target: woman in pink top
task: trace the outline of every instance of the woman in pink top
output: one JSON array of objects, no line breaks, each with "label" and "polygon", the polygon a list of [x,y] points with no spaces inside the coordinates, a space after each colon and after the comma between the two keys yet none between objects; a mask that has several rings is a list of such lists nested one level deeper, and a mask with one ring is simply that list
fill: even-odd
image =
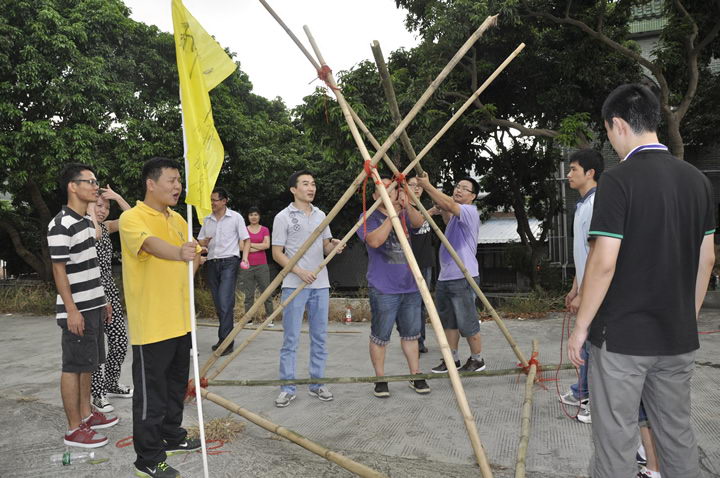
[{"label": "woman in pink top", "polygon": [[[270,233],[267,227],[260,225],[260,213],[258,207],[250,207],[248,210],[248,225],[247,227],[250,237],[251,244],[250,253],[248,257],[249,269],[241,271],[243,282],[243,289],[245,297],[244,303],[246,311],[250,309],[255,300],[255,292],[257,288],[262,293],[266,289],[269,283],[269,269],[267,261],[266,250],[270,248]],[[265,302],[265,307],[266,317],[273,313],[272,299],[268,298]],[[269,327],[274,327],[273,322],[270,322]]]}]

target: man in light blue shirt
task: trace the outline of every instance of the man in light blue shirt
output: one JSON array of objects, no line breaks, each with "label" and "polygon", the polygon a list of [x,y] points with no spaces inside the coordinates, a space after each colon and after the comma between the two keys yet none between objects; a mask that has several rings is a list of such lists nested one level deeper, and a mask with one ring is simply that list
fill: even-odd
[{"label": "man in light blue shirt", "polygon": [[[208,256],[206,264],[207,278],[220,324],[218,331],[218,342],[212,346],[212,350],[216,350],[233,329],[234,320],[235,293],[238,269],[244,262],[246,266],[250,247],[249,234],[247,230],[243,216],[227,207],[228,199],[228,193],[224,188],[216,187],[213,191],[211,197],[212,213],[205,218],[198,237],[200,244],[208,247]],[[223,351],[222,356],[232,353],[234,349],[234,342]],[[239,256],[242,249],[242,262]]]},{"label": "man in light blue shirt", "polygon": [[[581,197],[576,206],[573,224],[573,254],[575,269],[575,275],[572,287],[565,299],[565,305],[570,312],[576,313],[580,303],[580,294],[589,248],[588,238],[594,205],[595,193],[599,178],[604,168],[603,156],[597,151],[590,149],[582,149],[573,153],[569,158],[570,170],[567,176],[569,188],[577,190]],[[580,367],[577,383],[572,385],[569,391],[561,396],[560,401],[568,405],[580,407],[576,418],[583,423],[591,423],[587,375],[587,360],[589,352],[589,343],[586,343],[582,353],[586,363]]]},{"label": "man in light blue shirt", "polygon": [[[314,378],[322,378],[328,353],[326,343],[329,303],[329,281],[326,267],[314,274],[326,254],[330,253],[339,240],[333,238],[327,225],[319,236],[283,280],[281,301],[285,301],[303,282],[306,287],[283,309],[283,344],[280,352],[279,379],[291,380],[295,378],[296,366],[296,355],[304,311],[307,307],[310,341],[309,375]],[[293,173],[289,178],[288,187],[295,200],[275,216],[272,231],[272,256],[283,269],[304,243],[326,218],[325,213],[312,204],[316,191],[315,181],[311,172],[306,170]],[[281,392],[275,401],[276,407],[287,407],[296,397],[296,385],[281,386]],[[325,385],[317,383],[309,385],[309,395],[324,401],[330,401],[334,397]]]}]

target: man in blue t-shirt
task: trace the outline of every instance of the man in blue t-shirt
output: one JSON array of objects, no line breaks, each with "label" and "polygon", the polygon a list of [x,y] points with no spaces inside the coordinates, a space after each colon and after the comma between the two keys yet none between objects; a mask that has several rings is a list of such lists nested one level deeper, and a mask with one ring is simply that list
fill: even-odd
[{"label": "man in blue t-shirt", "polygon": [[[371,361],[377,377],[385,376],[384,367],[386,347],[389,343],[392,330],[396,323],[401,339],[401,345],[411,374],[420,373],[419,362],[418,340],[420,336],[420,323],[417,319],[420,313],[421,299],[417,285],[399,241],[386,208],[382,205],[374,212],[365,218],[364,228],[359,228],[357,234],[366,244],[369,262],[367,276],[372,317],[369,348]],[[410,233],[410,229],[422,226],[424,219],[416,209],[408,204],[408,199],[403,192],[396,189],[389,193],[394,207],[402,221],[407,237]],[[420,394],[426,394],[431,391],[425,380],[419,379],[410,382],[410,387]],[[388,382],[376,382],[374,392],[375,396],[381,398],[389,397]],[[393,182],[389,179],[383,179],[383,185],[377,185],[372,199],[377,200],[380,196],[376,188],[389,186]]]},{"label": "man in blue t-shirt", "polygon": [[[481,371],[485,369],[485,364],[481,354],[482,349],[479,320],[475,303],[475,293],[462,272],[443,244],[439,252],[440,272],[436,286],[436,305],[455,364],[462,371]],[[478,211],[473,203],[477,196],[479,185],[472,177],[461,178],[456,185],[452,197],[446,195],[431,184],[427,175],[418,176],[418,183],[428,194],[436,205],[428,212],[432,214],[441,214],[447,226],[444,234],[475,281],[479,285],[479,268],[476,256],[478,235],[480,223]],[[471,354],[466,363],[461,368],[458,350],[460,334],[467,339]],[[447,366],[444,360],[431,370],[435,373],[443,373],[447,371]]]}]

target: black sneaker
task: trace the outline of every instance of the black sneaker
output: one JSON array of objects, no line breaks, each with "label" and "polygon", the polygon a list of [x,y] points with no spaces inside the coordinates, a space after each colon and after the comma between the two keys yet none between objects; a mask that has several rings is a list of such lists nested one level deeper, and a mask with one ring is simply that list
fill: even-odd
[{"label": "black sneaker", "polygon": [[458,371],[465,372],[477,372],[485,370],[485,364],[484,359],[480,359],[480,362],[470,357],[467,361]]},{"label": "black sneaker", "polygon": [[220,355],[221,356],[226,356],[234,352],[234,346],[231,345],[223,351]]},{"label": "black sneaker", "polygon": [[[430,370],[434,373],[446,373],[448,370],[444,360],[444,358],[439,365]],[[459,368],[461,364],[460,360],[456,361],[455,360],[455,364],[456,368]]]},{"label": "black sneaker", "polygon": [[419,353],[427,353],[428,351],[427,347],[423,344],[419,344]]},{"label": "black sneaker", "polygon": [[175,445],[171,445],[165,444],[165,451],[168,456],[174,455],[176,454],[190,452],[199,449],[201,446],[201,441],[197,438],[185,438],[183,441]]},{"label": "black sneaker", "polygon": [[219,346],[221,342],[219,342],[211,346],[212,351],[218,350],[217,349]]},{"label": "black sneaker", "polygon": [[416,393],[421,394],[427,394],[431,392],[431,390],[427,383],[425,379],[417,379],[419,380],[410,381],[410,388],[414,389]]},{"label": "black sneaker", "polygon": [[390,396],[388,384],[387,382],[376,382],[374,390],[374,395],[377,397],[382,398],[386,398]]},{"label": "black sneaker", "polygon": [[178,470],[173,468],[163,461],[153,466],[145,466],[139,467],[135,464],[135,476],[143,478],[147,477],[154,478],[180,478],[181,476]]}]

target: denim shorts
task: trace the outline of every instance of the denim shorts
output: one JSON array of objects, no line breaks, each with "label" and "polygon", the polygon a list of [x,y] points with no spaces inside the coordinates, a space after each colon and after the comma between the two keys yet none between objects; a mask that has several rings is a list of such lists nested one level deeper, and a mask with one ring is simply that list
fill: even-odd
[{"label": "denim shorts", "polygon": [[57,323],[62,328],[61,346],[62,350],[62,372],[71,373],[90,373],[96,371],[99,365],[105,362],[105,345],[104,328],[105,306],[81,312],[84,319],[84,327],[83,336],[76,335],[68,330],[67,319],[58,319]]},{"label": "denim shorts", "polygon": [[421,323],[421,297],[419,292],[415,292],[400,294],[384,294],[370,286],[369,293],[369,298],[371,310],[371,328],[370,341],[380,346],[385,346],[390,342],[391,332],[396,323],[401,340],[416,340],[420,337]]},{"label": "denim shorts", "polygon": [[[475,302],[476,294],[465,278],[460,279],[444,281],[437,281],[435,292],[436,307],[444,329],[459,330],[460,335],[464,337],[470,337],[480,333],[480,327],[478,314]],[[474,277],[475,282],[479,284],[479,277]]]}]

